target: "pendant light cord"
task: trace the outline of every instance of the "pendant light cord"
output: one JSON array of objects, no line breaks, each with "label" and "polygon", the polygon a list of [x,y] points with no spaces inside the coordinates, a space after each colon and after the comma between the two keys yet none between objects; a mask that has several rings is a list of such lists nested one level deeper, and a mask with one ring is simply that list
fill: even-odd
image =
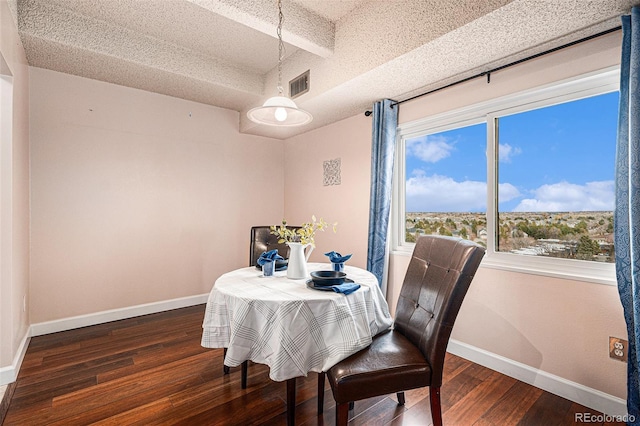
[{"label": "pendant light cord", "polygon": [[277,33],[279,41],[279,46],[278,69],[278,82],[277,89],[280,96],[283,96],[284,90],[282,86],[282,62],[284,58],[285,47],[283,42],[282,35],[282,25],[284,20],[284,16],[282,10],[282,5],[281,0],[278,0],[279,20],[277,29]]},{"label": "pendant light cord", "polygon": [[297,126],[304,125],[312,121],[313,117],[310,113],[302,109],[298,108],[294,101],[285,95],[282,85],[282,65],[285,55],[285,47],[282,36],[282,29],[284,18],[282,7],[282,0],[277,0],[278,12],[278,16],[277,35],[279,44],[278,69],[278,82],[277,87],[278,95],[268,98],[262,106],[250,109],[247,113],[247,117],[255,123],[273,126]]}]

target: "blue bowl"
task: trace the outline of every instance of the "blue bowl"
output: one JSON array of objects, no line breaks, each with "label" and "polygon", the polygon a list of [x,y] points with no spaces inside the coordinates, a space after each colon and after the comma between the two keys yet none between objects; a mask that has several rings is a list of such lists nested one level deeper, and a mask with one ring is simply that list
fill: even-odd
[{"label": "blue bowl", "polygon": [[346,278],[346,273],[337,271],[329,270],[324,270],[320,271],[314,271],[310,273],[312,280],[316,286],[325,286],[338,285],[343,284]]}]

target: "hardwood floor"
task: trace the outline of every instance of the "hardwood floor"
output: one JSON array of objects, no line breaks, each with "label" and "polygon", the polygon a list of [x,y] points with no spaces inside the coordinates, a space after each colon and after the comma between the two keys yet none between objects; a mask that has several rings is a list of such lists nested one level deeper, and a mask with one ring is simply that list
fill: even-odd
[{"label": "hardwood floor", "polygon": [[[270,381],[266,366],[250,363],[247,390],[240,389],[240,368],[233,368],[230,374],[223,375],[222,349],[203,349],[200,342],[204,305],[191,307],[33,338],[29,345],[3,425],[216,425],[286,425],[286,384]],[[575,413],[599,413],[450,354],[447,358],[442,391],[444,425],[569,425],[575,423]],[[357,402],[350,416],[352,425],[429,425],[431,419],[428,400],[428,388],[406,392],[406,406],[398,406],[394,395]],[[317,374],[312,373],[306,378],[297,379],[296,425],[333,425],[335,404],[328,384],[326,385],[324,414],[318,417],[316,410]]]}]

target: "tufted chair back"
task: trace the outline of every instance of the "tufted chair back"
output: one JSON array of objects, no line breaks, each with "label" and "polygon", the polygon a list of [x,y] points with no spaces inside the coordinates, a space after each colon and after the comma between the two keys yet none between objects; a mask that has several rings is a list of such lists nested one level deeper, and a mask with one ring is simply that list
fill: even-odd
[{"label": "tufted chair back", "polygon": [[447,344],[456,318],[468,288],[486,250],[471,241],[451,237],[431,236],[421,236],[417,241],[403,284],[398,301],[394,328],[419,348],[432,368],[431,386],[439,387],[442,382],[443,367]]},{"label": "tufted chair back", "polygon": [[[260,255],[264,252],[275,249],[278,249],[278,254],[282,256],[283,258],[288,259],[289,255],[289,247],[283,243],[278,243],[278,236],[271,234],[270,226],[255,226],[251,228],[250,243],[250,257],[249,266],[255,266]],[[296,229],[301,228],[298,226],[287,226],[291,229]]]}]

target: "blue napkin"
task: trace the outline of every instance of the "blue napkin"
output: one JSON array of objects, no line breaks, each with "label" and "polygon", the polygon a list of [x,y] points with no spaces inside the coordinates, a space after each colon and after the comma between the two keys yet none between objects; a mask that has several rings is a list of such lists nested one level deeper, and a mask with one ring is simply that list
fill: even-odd
[{"label": "blue napkin", "polygon": [[350,254],[343,256],[341,254],[334,251],[329,252],[324,254],[329,257],[330,262],[335,263],[341,263],[345,262],[351,258],[353,254]]},{"label": "blue napkin", "polygon": [[267,262],[272,262],[278,260],[283,260],[284,258],[278,254],[278,250],[274,249],[266,252],[263,252],[257,260],[257,265],[262,266]]},{"label": "blue napkin", "polygon": [[343,283],[343,284],[331,286],[331,288],[334,292],[341,293],[347,295],[352,293],[359,289],[361,287],[360,284],[354,283]]}]

